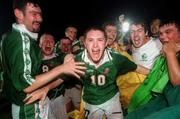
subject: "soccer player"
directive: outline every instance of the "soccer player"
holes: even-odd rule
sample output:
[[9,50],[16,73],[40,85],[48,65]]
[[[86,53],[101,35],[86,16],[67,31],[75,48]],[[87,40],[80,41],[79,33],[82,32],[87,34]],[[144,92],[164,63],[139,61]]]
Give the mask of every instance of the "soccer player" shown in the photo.
[[[180,44],[180,24],[179,20],[175,20],[164,19],[161,23],[159,31],[160,33],[159,37],[163,45],[163,50],[164,58],[167,60],[160,66],[164,66],[163,65],[169,69],[165,71],[168,76],[168,82],[163,89],[162,93],[157,95],[147,103],[148,104],[143,105],[127,115],[126,119],[176,119],[180,117],[180,84],[180,72]],[[163,67],[160,67],[159,70],[162,70]],[[157,80],[162,77],[159,77],[155,79]],[[155,63],[154,65],[160,65]]]
[[106,37],[104,30],[103,30],[99,28],[93,27],[88,29],[85,33],[85,38],[83,42],[84,42],[85,50],[81,53],[76,56],[76,60],[79,61],[84,61],[86,64],[87,70],[85,76],[82,77],[84,87],[83,92],[83,98],[85,109],[85,118],[90,119],[102,119],[103,115],[105,115],[109,119],[122,119],[123,115],[120,102],[119,101],[119,95],[118,88],[116,84],[116,81],[118,74],[123,74],[129,71],[131,71],[135,70],[140,73],[147,74],[148,70],[142,67],[138,66],[134,63],[123,56],[110,50],[106,49],[107,42]]
[[[2,58],[4,85],[4,90],[8,98],[12,104],[12,115],[13,119],[48,119],[48,105],[46,105],[46,99],[44,105],[40,104],[39,100],[31,104],[27,105],[25,104],[24,99],[28,100],[28,98],[39,98],[34,95],[28,95],[39,88],[56,79],[56,77],[63,73],[64,74],[72,74],[78,78],[82,74],[84,74],[81,69],[85,69],[85,67],[79,66],[83,63],[77,63],[69,59],[67,59],[63,65],[59,65],[54,68],[48,72],[42,74],[40,69],[41,63],[41,52],[39,47],[37,43],[38,32],[39,32],[42,21],[42,14],[41,9],[38,3],[38,1],[34,0],[14,0],[13,8],[16,21],[12,26],[12,28],[7,34],[4,39],[2,43]],[[44,93],[46,90],[43,88]],[[40,97],[43,95],[38,95]]]
[[[51,119],[65,119],[69,118],[67,116],[65,104],[64,97],[65,86],[63,82],[64,82],[59,76],[56,81],[52,82],[51,85],[52,89],[50,90],[49,91],[47,95],[49,99],[50,99],[49,104],[48,118]],[[40,41],[39,45],[41,49],[43,56],[41,68],[42,68],[42,72],[44,73],[49,71],[55,67],[61,64],[63,64],[65,54],[61,54],[61,56],[57,55],[54,51],[55,43],[54,38],[51,34],[45,33],[40,37]]]

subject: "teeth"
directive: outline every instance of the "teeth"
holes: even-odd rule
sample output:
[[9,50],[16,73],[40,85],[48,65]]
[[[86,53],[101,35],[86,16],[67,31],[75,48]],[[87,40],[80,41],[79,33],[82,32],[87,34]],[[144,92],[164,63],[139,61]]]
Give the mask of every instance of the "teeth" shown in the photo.
[[138,44],[140,42],[136,41],[135,40],[135,44]]
[[51,48],[49,47],[44,48],[47,50],[51,50]]
[[91,51],[97,53],[100,51],[98,50],[96,51]]

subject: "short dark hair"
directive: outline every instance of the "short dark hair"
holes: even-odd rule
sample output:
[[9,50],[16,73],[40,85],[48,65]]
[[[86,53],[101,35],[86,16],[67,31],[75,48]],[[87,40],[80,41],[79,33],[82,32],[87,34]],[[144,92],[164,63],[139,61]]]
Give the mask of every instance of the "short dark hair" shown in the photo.
[[163,25],[174,24],[175,25],[179,32],[180,30],[180,21],[176,19],[163,19],[160,25],[160,27],[165,26]]
[[13,10],[16,9],[20,9],[18,10],[24,11],[26,6],[28,3],[32,3],[34,6],[39,7],[40,7],[40,1],[38,0],[13,0]]
[[64,36],[60,38],[60,40],[63,39],[67,39],[71,41],[69,37]]
[[117,27],[116,23],[111,21],[108,21],[106,22],[102,25],[103,30],[104,28],[104,31],[106,27],[109,26],[113,26]]
[[104,33],[105,38],[106,40],[107,36],[103,28],[101,27],[95,26],[91,26],[93,27],[89,27],[89,28],[85,30],[84,35],[84,39],[86,39],[87,35],[88,32],[92,30],[98,30]]
[[145,32],[145,33],[149,33],[150,29],[149,31],[149,27],[147,23],[142,19],[143,20],[139,19],[135,19],[135,20],[131,22],[131,25],[140,25],[144,28]]
[[76,28],[74,29],[78,30],[76,26],[74,25],[69,24],[69,25],[66,26],[65,31],[65,32],[71,27]]

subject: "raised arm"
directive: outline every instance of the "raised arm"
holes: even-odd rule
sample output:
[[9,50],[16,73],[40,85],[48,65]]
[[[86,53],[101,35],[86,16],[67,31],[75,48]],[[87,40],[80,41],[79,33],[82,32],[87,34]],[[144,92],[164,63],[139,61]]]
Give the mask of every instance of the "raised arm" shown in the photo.
[[61,74],[73,75],[74,76],[78,78],[80,78],[81,75],[84,75],[86,68],[84,63],[82,62],[75,62],[73,58],[71,59],[68,58],[63,64],[56,67],[48,72],[38,75],[33,83],[33,84],[24,89],[24,92],[29,93],[30,93],[43,86],[55,79],[55,78]]
[[180,45],[179,47],[176,43],[175,45],[175,42],[171,41],[171,42],[164,43],[163,48],[163,50],[167,60],[168,70],[170,76],[170,80],[173,85],[179,85],[180,83],[180,66],[178,62],[178,60],[176,56],[177,52],[180,51]]
[[135,71],[138,73],[140,73],[144,75],[147,75],[149,73],[149,69],[146,68],[140,65],[137,65],[137,67]]

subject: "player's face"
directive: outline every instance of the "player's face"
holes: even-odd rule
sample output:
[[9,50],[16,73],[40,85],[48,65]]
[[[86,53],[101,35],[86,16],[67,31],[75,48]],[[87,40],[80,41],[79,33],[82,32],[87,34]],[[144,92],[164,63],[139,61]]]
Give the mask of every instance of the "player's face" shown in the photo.
[[66,37],[71,38],[69,39],[73,42],[76,38],[77,33],[77,29],[74,27],[69,27],[65,33]]
[[132,25],[130,28],[130,34],[131,40],[133,44],[134,47],[138,48],[145,44],[147,42],[146,39],[146,35],[145,30],[142,26],[141,24],[137,25]]
[[150,26],[150,27],[152,34],[157,35],[158,35],[159,31],[160,21],[159,19],[157,19],[153,20],[153,21]]
[[54,40],[52,36],[47,35],[43,40],[42,45],[42,51],[44,55],[48,56],[52,54],[54,49],[55,44]]
[[23,16],[21,20],[22,22],[26,27],[29,31],[34,32],[38,32],[40,29],[40,25],[42,22],[41,10],[39,6],[36,6],[30,3],[29,2],[26,6],[26,8],[23,14]]
[[72,44],[70,40],[68,39],[61,39],[60,43],[62,44],[60,44],[61,52],[66,53],[70,53],[72,48]]
[[176,28],[175,24],[169,24],[165,25],[161,27],[160,28],[160,36],[159,36],[162,43],[169,42],[169,41],[173,41],[177,43],[179,43],[180,41],[180,31],[178,31],[177,26]]
[[102,58],[104,54],[104,52],[106,45],[106,41],[105,37],[104,32],[103,32],[99,30],[90,30],[87,34],[85,39],[84,41],[84,45],[87,50],[88,54],[88,56],[90,59],[92,61],[97,64],[99,63]]
[[107,27],[106,25],[105,31],[107,36],[107,40],[108,46],[111,46],[116,39],[117,35],[117,30],[116,26],[114,26],[108,25]]

